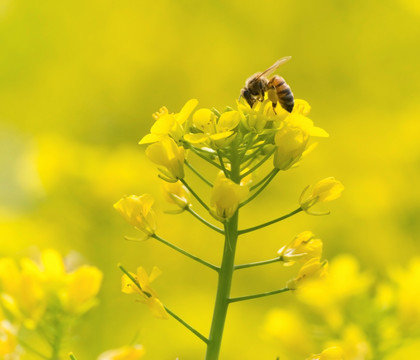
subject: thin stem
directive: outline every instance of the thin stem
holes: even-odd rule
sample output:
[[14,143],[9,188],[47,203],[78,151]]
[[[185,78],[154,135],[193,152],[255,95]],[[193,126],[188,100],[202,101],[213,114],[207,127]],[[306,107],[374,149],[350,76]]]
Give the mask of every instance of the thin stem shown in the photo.
[[204,342],[207,344],[209,343],[209,340],[203,335],[186,322],[172,311],[168,308],[169,307],[164,306],[165,309],[169,315],[170,315],[199,338]]
[[237,265],[234,268],[234,270],[236,270],[253,267],[269,264],[281,261],[281,257],[277,257],[272,259],[256,262],[243,264]]
[[36,355],[41,358],[44,359],[48,360],[50,358],[48,357],[37,350],[35,349],[30,345],[24,341],[22,339],[18,338],[18,343],[28,350],[29,351],[35,355]]
[[[225,242],[222,263],[220,268],[216,298],[211,327],[209,335],[209,340],[205,360],[217,360],[219,356],[225,323],[229,302],[228,303],[232,281],[234,266],[234,261],[238,236],[238,209],[233,216],[224,224],[225,228]],[[232,151],[231,168],[232,181],[236,183],[240,183],[239,168],[239,164],[237,160],[235,151]]]
[[188,206],[185,210],[189,212],[191,214],[201,222],[210,228],[217,232],[221,234],[224,234],[224,230],[217,227],[209,222],[203,218],[197,213],[189,207]]
[[284,288],[268,292],[256,294],[245,296],[233,298],[228,299],[229,303],[230,303],[248,300],[264,297],[281,293],[289,291],[290,289],[286,287],[287,288]]
[[238,231],[239,236],[240,235],[257,230],[265,227],[275,223],[286,219],[302,211],[303,210],[302,208],[298,208],[290,213],[283,216],[270,221],[253,227],[241,230]]
[[184,160],[184,164],[191,169],[191,171],[195,173],[201,180],[209,186],[211,187],[214,185],[208,180],[197,170],[186,160]]
[[70,352],[69,357],[70,359],[73,360],[77,360],[77,359],[72,352],[71,354]]
[[275,147],[273,150],[266,155],[263,159],[250,169],[248,171],[241,175],[241,178],[243,178],[255,171],[258,168],[265,163],[265,161],[269,159],[274,152],[275,151]]
[[226,178],[230,178],[229,175],[229,174],[224,164],[223,158],[221,153],[219,149],[218,148],[217,153],[222,170]]
[[216,266],[194,255],[193,255],[186,251],[182,249],[162,238],[156,234],[152,234],[154,235],[150,236],[162,243],[173,249],[178,252],[196,261],[201,264],[206,266],[213,270],[218,271],[219,271],[219,267]]
[[180,180],[184,185],[191,193],[204,208],[208,211],[209,211],[209,207],[207,205],[195,192],[188,184],[184,179],[180,179]]
[[[167,307],[165,305],[164,307],[168,314],[185,326],[185,327],[197,336],[206,343],[208,343],[208,339],[196,330],[177,315]],[[151,297],[152,295],[144,291],[141,286],[131,273],[130,274],[120,263],[118,266],[121,271],[126,275],[127,275],[132,282],[137,286],[140,291],[146,295],[146,296]]]
[[274,178],[279,171],[279,170],[275,168],[271,171],[270,175],[267,179],[265,183],[251,196],[246,200],[239,205],[239,207],[240,207],[244,206],[250,202],[260,194],[268,185]]
[[275,169],[274,169],[271,171],[262,179],[256,184],[250,187],[250,191],[252,191],[259,187],[262,184],[270,177],[272,173]]
[[203,154],[201,154],[199,150],[192,146],[190,148],[192,152],[193,152],[198,156],[208,162],[212,165],[221,170],[222,170],[222,167],[220,165],[213,161]]

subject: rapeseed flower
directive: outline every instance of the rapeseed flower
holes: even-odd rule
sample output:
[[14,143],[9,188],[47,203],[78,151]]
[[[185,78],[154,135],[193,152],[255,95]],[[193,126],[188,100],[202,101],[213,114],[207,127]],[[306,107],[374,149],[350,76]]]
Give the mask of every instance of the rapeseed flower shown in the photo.
[[196,111],[193,116],[193,127],[197,132],[186,134],[185,133],[184,140],[192,144],[205,144],[213,145],[216,149],[228,146],[234,139],[236,135],[235,129],[239,124],[241,117],[240,113],[237,111],[227,111],[221,114],[219,118],[217,118],[216,114],[209,109],[205,109],[203,108]]
[[146,150],[146,154],[149,159],[156,164],[162,166],[159,170],[163,175],[161,178],[169,182],[175,182],[184,177],[184,167],[185,151],[183,147],[178,145],[171,137],[164,137],[163,139],[148,146]]
[[165,200],[178,206],[182,210],[183,210],[190,205],[190,192],[179,180],[175,183],[163,182],[162,187]]
[[210,213],[218,220],[223,222],[234,215],[241,201],[245,199],[248,194],[249,190],[247,186],[234,183],[233,181],[225,177],[224,172],[219,172],[212,190],[210,202]]
[[321,279],[327,276],[327,271],[328,263],[325,259],[322,263],[319,258],[312,258],[303,265],[299,271],[297,277],[287,283],[287,287],[291,290],[296,290],[301,287],[307,282],[313,280]]
[[148,134],[142,138],[139,144],[148,144],[158,142],[169,136],[179,144],[189,126],[186,122],[198,104],[197,99],[192,99],[187,102],[178,114],[169,113],[166,107],[162,107],[159,111],[153,114],[156,121],[151,128],[150,134]]
[[127,196],[119,200],[118,202],[114,204],[114,208],[124,217],[126,221],[137,229],[143,232],[149,237],[155,233],[156,229],[156,225],[155,214],[152,208],[154,202],[154,198],[148,194],[144,194],[139,196],[133,195]]
[[168,315],[163,305],[159,299],[157,293],[150,287],[150,283],[154,281],[161,273],[161,272],[157,267],[153,267],[152,271],[150,275],[148,275],[143,267],[138,267],[137,274],[130,273],[131,277],[126,274],[123,274],[122,279],[122,292],[128,294],[138,294],[142,297],[140,301],[148,306],[154,316],[160,319],[167,319]]
[[117,349],[107,351],[99,356],[98,360],[138,360],[142,358],[145,352],[143,346],[138,344],[130,346],[127,346]]
[[328,348],[324,350],[319,354],[318,355],[314,355],[307,359],[308,360],[343,360],[344,358],[343,351],[340,347],[334,346]]
[[318,182],[312,186],[311,193],[307,196],[310,186],[306,187],[303,191],[301,195],[299,200],[301,208],[307,213],[314,214],[307,211],[317,203],[328,202],[334,200],[340,197],[344,189],[344,187],[341,182],[337,180],[333,177],[328,177]]
[[285,265],[293,265],[297,261],[302,261],[304,262],[313,258],[319,259],[322,254],[322,249],[323,245],[321,240],[314,238],[314,234],[310,231],[305,231],[296,236],[290,243],[282,247],[278,252],[279,258],[283,261]]

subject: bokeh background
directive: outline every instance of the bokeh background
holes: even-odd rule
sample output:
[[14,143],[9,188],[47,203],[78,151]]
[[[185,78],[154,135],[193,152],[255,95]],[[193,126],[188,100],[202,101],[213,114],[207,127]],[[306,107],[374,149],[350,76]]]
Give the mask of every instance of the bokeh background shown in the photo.
[[[124,194],[153,193],[157,198],[160,235],[216,263],[221,259],[221,239],[184,214],[173,217],[162,212],[170,207],[162,201],[156,172],[137,143],[154,122],[150,115],[163,105],[176,113],[190,97],[199,99],[199,106],[222,108],[234,105],[246,78],[286,55],[294,56],[280,71],[292,88],[296,97],[306,99],[312,106],[311,118],[331,134],[298,168],[279,176],[261,196],[242,212],[242,226],[257,224],[295,209],[300,191],[308,184],[331,175],[341,180],[346,188],[342,198],[329,206],[332,212],[328,217],[312,217],[303,214],[242,238],[238,252],[238,263],[273,258],[277,250],[301,231],[311,230],[324,241],[324,256],[330,260],[345,253],[358,285],[357,266],[375,282],[391,273],[402,276],[419,251],[420,220],[420,102],[420,3],[414,0],[334,1],[250,1],[88,0],[60,1],[0,0],[0,201],[1,255],[19,257],[52,246],[64,254],[79,253],[86,262],[100,267],[105,275],[99,306],[90,312],[69,345],[81,359],[93,359],[104,350],[129,343],[136,335],[147,351],[146,359],[171,359],[194,360],[203,358],[204,345],[174,321],[158,321],[132,298],[120,293],[118,261],[131,270],[142,264],[149,270],[156,264],[164,273],[154,284],[164,303],[206,334],[211,320],[216,280],[214,274],[156,242],[130,243],[122,237],[136,234],[111,207]],[[231,306],[220,359],[301,359],[321,350],[330,339],[343,339],[342,331],[313,337],[326,320],[313,313],[290,293]],[[238,295],[279,288],[298,271],[276,265],[240,271],[235,278],[233,292]],[[353,320],[360,338],[371,339],[373,330]],[[412,334],[418,334],[415,305],[410,313]],[[209,191],[188,174],[203,197]],[[417,348],[415,338],[406,343],[402,335],[401,347]],[[374,340],[361,343],[375,352]],[[367,302],[371,295],[363,286],[362,295]],[[410,288],[416,297],[416,275]],[[368,351],[353,359],[371,358]],[[361,311],[342,307],[343,312]],[[367,309],[361,319],[371,317]],[[345,273],[338,283],[349,278]]]

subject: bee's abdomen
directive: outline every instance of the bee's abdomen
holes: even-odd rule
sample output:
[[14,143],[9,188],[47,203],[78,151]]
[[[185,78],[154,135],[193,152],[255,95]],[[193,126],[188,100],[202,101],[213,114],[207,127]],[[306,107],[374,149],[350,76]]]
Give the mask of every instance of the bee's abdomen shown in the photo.
[[294,97],[290,87],[285,81],[282,77],[275,75],[270,80],[268,86],[270,88],[274,88],[275,90],[280,104],[286,111],[291,112],[294,106]]

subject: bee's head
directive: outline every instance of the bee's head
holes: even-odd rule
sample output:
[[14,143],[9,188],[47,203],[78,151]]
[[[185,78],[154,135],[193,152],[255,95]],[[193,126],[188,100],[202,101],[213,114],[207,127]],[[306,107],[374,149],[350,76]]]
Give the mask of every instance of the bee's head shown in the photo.
[[252,107],[256,100],[255,101],[254,95],[252,95],[249,89],[250,88],[244,87],[241,91],[239,99],[242,97],[244,97],[247,102],[251,108],[253,108]]

